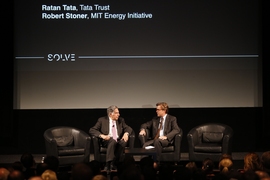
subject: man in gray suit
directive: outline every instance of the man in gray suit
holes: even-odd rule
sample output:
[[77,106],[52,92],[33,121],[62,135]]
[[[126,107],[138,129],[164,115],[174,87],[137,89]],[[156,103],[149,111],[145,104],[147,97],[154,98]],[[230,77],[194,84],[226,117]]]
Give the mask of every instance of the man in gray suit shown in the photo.
[[98,120],[94,126],[90,128],[89,133],[94,136],[99,137],[101,140],[102,146],[107,148],[106,161],[106,165],[104,169],[105,171],[116,170],[116,165],[118,162],[120,158],[123,153],[124,149],[127,145],[128,140],[129,136],[132,132],[132,128],[126,124],[124,118],[120,117],[120,115],[118,107],[114,105],[113,105],[107,108],[107,116],[101,117]]
[[[157,165],[159,163],[160,155],[162,152],[162,148],[168,146],[173,143],[176,133],[177,135],[180,131],[180,129],[177,123],[177,118],[174,116],[168,114],[169,108],[168,104],[165,102],[160,102],[156,104],[156,110],[157,116],[155,117],[151,120],[141,125],[139,135],[139,140],[141,141],[143,148],[150,145],[154,146],[157,153],[156,161]],[[153,133],[149,136],[153,138],[152,139],[145,142],[143,140],[143,136],[147,135],[146,134],[146,129],[151,130],[149,131]]]

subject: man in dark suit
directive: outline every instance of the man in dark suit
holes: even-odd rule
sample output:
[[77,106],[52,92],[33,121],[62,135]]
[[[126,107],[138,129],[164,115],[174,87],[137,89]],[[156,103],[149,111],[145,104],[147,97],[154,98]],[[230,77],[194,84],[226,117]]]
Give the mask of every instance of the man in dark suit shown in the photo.
[[[180,131],[180,129],[177,123],[177,118],[174,116],[168,114],[169,108],[168,104],[165,102],[160,102],[156,104],[156,110],[157,116],[155,117],[151,120],[141,125],[139,135],[139,139],[141,142],[144,149],[147,146],[152,145],[154,146],[157,153],[156,162],[158,165],[159,161],[160,155],[162,152],[162,148],[168,146],[173,143],[176,133],[177,135]],[[153,133],[149,136],[153,138],[152,139],[145,142],[144,142],[143,138],[146,134],[146,129],[151,130],[149,131]]]
[[128,140],[129,136],[132,132],[132,128],[126,124],[124,118],[120,117],[120,115],[118,107],[114,105],[113,105],[107,108],[107,116],[101,117],[99,118],[97,122],[94,126],[90,128],[89,132],[90,134],[100,138],[101,140],[102,146],[107,148],[106,161],[106,165],[104,169],[105,171],[116,170],[116,165],[118,162],[120,158],[123,153],[124,149],[127,145]]

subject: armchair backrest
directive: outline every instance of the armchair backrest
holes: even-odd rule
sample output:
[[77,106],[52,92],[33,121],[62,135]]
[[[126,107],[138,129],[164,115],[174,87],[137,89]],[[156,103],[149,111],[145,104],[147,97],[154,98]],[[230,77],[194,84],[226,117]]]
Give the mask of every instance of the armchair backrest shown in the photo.
[[203,124],[198,126],[194,128],[190,131],[190,134],[196,135],[198,136],[198,140],[199,142],[208,143],[222,143],[224,139],[227,136],[233,136],[233,133],[232,128],[224,124],[214,123],[209,123],[207,124]]
[[208,124],[203,124],[195,127],[190,130],[188,134],[189,135],[191,135],[199,141],[197,142],[210,142],[208,143],[214,142],[212,143],[222,142],[224,137],[225,139],[227,135],[228,136],[233,136],[233,132],[232,128],[227,125],[218,123],[206,123]]
[[88,134],[81,130],[73,127],[61,126],[56,126],[58,127],[54,127],[47,129],[44,133],[44,138],[48,141],[52,143],[55,143],[58,147],[69,146],[69,145],[80,146],[83,141],[81,141],[82,139],[91,137]]
[[53,128],[51,129],[51,133],[55,140],[58,146],[66,146],[70,145],[74,143],[74,137],[72,132],[72,128],[66,127],[60,127],[58,128]]

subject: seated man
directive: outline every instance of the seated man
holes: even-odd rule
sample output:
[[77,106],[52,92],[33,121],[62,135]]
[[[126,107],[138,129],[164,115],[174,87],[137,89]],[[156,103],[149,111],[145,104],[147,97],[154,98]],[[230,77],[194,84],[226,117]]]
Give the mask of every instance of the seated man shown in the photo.
[[120,114],[117,106],[113,105],[107,108],[107,116],[101,117],[99,118],[97,122],[94,126],[90,128],[89,133],[93,136],[99,137],[102,141],[102,146],[107,148],[106,161],[106,165],[104,169],[105,171],[116,170],[116,165],[118,162],[120,158],[123,153],[128,141],[129,136],[132,132],[132,128],[126,124],[124,118],[120,117]]
[[157,116],[155,117],[151,120],[141,125],[139,135],[139,139],[142,143],[143,141],[141,137],[146,135],[146,129],[148,129],[153,133],[150,135],[153,139],[146,141],[143,145],[143,149],[147,146],[152,145],[154,146],[157,153],[157,162],[155,163],[159,164],[160,160],[160,156],[162,152],[162,148],[170,145],[173,144],[174,139],[176,134],[180,133],[180,129],[177,123],[177,118],[174,116],[168,114],[169,108],[168,104],[165,102],[160,102],[156,104],[156,110]]

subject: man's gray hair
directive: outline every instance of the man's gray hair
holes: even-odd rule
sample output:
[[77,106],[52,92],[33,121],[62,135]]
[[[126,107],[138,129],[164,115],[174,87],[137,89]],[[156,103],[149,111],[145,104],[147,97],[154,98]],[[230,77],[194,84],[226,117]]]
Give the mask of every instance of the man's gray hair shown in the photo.
[[112,105],[108,107],[107,109],[107,113],[108,117],[111,113],[113,113],[115,109],[119,109],[118,108],[116,105]]

